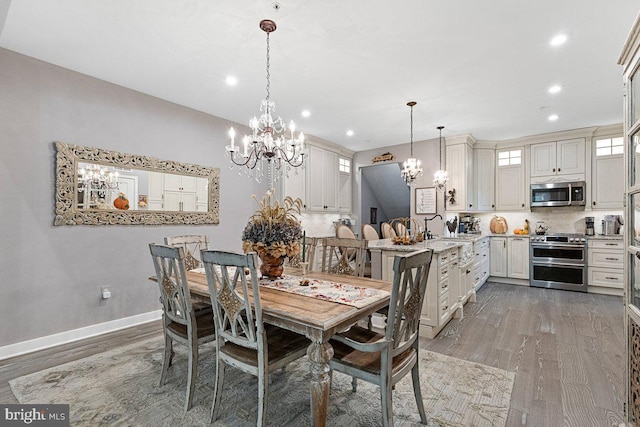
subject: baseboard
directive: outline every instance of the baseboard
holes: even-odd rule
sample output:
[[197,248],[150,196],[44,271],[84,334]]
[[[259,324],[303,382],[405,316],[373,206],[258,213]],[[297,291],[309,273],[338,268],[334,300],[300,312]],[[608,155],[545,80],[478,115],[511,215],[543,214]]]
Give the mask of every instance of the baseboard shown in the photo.
[[0,347],[0,360],[9,358],[36,351],[83,339],[111,332],[160,319],[162,316],[162,310],[153,311],[115,320],[55,334]]

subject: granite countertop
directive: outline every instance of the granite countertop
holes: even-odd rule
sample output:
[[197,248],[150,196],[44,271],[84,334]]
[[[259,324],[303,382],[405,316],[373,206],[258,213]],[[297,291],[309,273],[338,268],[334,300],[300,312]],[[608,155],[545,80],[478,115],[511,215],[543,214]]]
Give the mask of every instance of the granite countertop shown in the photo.
[[402,252],[411,252],[423,249],[432,249],[436,253],[440,253],[455,247],[461,246],[468,239],[438,239],[428,240],[411,245],[396,245],[389,239],[380,239],[380,240],[369,241],[369,249],[392,250]]
[[595,234],[597,235],[590,236],[586,236],[587,240],[623,240],[623,235],[620,234],[616,235],[607,235]]

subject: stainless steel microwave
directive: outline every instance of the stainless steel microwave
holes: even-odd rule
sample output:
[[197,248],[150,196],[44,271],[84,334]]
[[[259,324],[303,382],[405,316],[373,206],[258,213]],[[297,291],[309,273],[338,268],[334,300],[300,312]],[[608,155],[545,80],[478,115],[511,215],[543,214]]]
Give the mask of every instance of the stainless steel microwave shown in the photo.
[[576,206],[585,205],[586,187],[585,181],[579,181],[575,182],[560,182],[541,184],[531,184],[531,207],[547,207]]

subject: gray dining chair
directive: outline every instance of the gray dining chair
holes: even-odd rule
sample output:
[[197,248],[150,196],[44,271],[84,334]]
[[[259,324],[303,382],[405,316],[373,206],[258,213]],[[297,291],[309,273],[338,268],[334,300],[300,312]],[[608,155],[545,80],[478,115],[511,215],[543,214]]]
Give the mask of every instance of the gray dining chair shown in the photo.
[[241,254],[210,250],[200,252],[204,263],[218,337],[216,357],[216,376],[210,422],[214,422],[219,412],[225,373],[225,367],[229,365],[242,371],[258,377],[258,391],[257,426],[265,426],[268,390],[268,374],[305,355],[310,342],[303,336],[281,328],[263,323],[257,268],[257,253]]
[[192,406],[195,383],[197,377],[198,351],[199,345],[216,340],[214,321],[210,311],[196,312],[193,308],[185,272],[183,248],[149,244],[160,292],[163,313],[162,318],[163,322],[164,344],[163,362],[160,385],[164,385],[167,377],[168,369],[172,364],[174,356],[173,345],[174,341],[185,345],[189,351],[185,411],[189,410]]
[[342,274],[363,277],[365,272],[365,261],[367,246],[367,241],[353,238],[325,238],[323,241],[323,248],[322,267],[320,271],[335,274]]
[[384,333],[379,333],[356,325],[344,333],[335,335],[330,341],[334,350],[334,357],[330,360],[331,376],[335,370],[353,377],[352,386],[353,392],[357,391],[357,378],[380,386],[382,425],[386,427],[393,426],[392,395],[392,387],[410,371],[412,375],[414,394],[422,423],[426,424],[427,420],[422,399],[419,372],[419,324],[433,252],[429,250],[422,250],[405,255],[396,255],[394,259],[394,277],[387,322]]
[[[209,249],[209,241],[207,235],[182,235],[180,236],[170,236],[164,238],[165,245],[170,246],[183,248],[184,252],[184,260],[185,270],[189,271],[203,266],[200,257],[200,251],[203,250]],[[199,314],[204,311],[208,311],[211,312],[211,306],[208,302],[192,300],[193,309]]]

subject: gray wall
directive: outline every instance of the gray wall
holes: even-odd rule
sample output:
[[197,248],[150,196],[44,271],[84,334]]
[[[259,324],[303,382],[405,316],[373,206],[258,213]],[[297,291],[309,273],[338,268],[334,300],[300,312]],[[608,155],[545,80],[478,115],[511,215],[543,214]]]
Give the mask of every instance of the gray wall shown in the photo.
[[[0,205],[2,210],[0,258],[0,346],[160,309],[158,288],[146,279],[154,273],[147,244],[162,241],[166,235],[208,234],[216,248],[241,251],[240,235],[246,221],[256,208],[251,195],[264,193],[266,187],[229,168],[229,161],[223,154],[227,129],[232,123],[0,48]],[[89,146],[220,168],[220,224],[204,226],[53,226],[54,208],[55,149],[53,143],[57,140],[74,144]],[[103,303],[100,298],[100,286],[111,286],[112,298]]]

